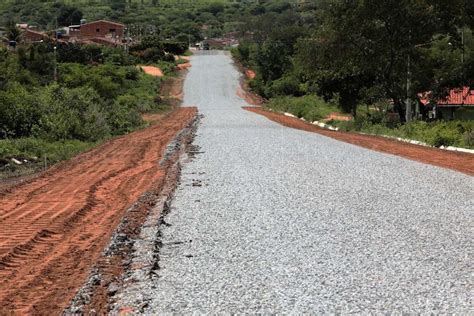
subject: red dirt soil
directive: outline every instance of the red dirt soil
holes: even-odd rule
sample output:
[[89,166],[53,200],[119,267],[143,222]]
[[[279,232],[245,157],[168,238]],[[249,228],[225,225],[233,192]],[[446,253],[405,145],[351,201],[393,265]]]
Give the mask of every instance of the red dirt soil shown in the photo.
[[351,115],[335,112],[332,113],[326,117],[325,117],[323,121],[337,120],[340,121],[349,121],[353,120],[353,117]]
[[196,108],[178,108],[163,118],[160,124],[117,138],[51,169],[39,177],[21,185],[0,193],[0,314],[60,314],[86,280],[92,266],[96,262],[126,210],[145,192],[157,189],[150,186],[166,176],[163,168],[158,164],[167,146],[179,131],[191,123],[197,112]]
[[178,69],[183,70],[187,69],[188,68],[192,67],[191,63],[181,63],[183,64],[178,64],[177,67]]
[[163,77],[164,74],[163,73],[161,69],[157,67],[153,66],[140,66],[140,67],[146,74],[157,77]]
[[238,88],[236,93],[239,97],[243,99],[249,104],[256,106],[261,106],[264,102],[263,98],[256,94],[252,92],[246,83],[242,83]]
[[166,114],[162,113],[146,113],[142,115],[142,119],[146,122],[151,125],[153,125],[161,121]]
[[410,144],[384,138],[384,137],[365,135],[343,132],[339,132],[323,129],[295,118],[288,117],[281,114],[267,111],[261,108],[251,107],[244,107],[244,109],[264,116],[271,120],[288,127],[316,133],[359,146],[377,151],[396,155],[413,160],[462,172],[469,175],[474,176],[474,155],[466,153],[452,152],[439,149]]
[[184,60],[189,61],[191,60],[191,56],[185,56],[181,55],[179,56],[175,55],[175,59],[176,61],[180,59]]
[[184,84],[185,76],[187,72],[186,70],[180,70],[177,77],[171,77],[166,80],[163,84],[160,89],[160,95],[169,100],[174,99],[179,102],[176,104],[180,104],[183,99],[184,95],[183,88]]
[[256,73],[252,70],[250,69],[246,69],[245,72],[246,77],[250,79],[254,79],[256,77]]

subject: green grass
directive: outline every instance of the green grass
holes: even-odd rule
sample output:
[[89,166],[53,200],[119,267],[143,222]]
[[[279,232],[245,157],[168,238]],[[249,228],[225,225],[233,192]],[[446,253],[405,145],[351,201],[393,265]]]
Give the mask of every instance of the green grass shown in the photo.
[[[69,159],[74,156],[98,144],[94,142],[86,142],[75,140],[68,140],[52,142],[47,140],[32,138],[20,138],[18,139],[6,139],[0,140],[0,179],[32,173],[42,169],[45,165],[49,166],[58,162]],[[22,162],[22,165],[17,165],[11,159],[14,158]],[[27,162],[23,162],[25,159]]]
[[387,126],[383,123],[373,123],[365,117],[361,116],[354,121],[348,122],[334,121],[328,122],[344,131],[352,131],[361,132],[378,135],[383,135],[415,140],[421,141],[435,147],[446,146],[451,146],[474,149],[474,121],[438,121],[432,122],[416,121],[406,124],[398,124],[392,127]]
[[[343,131],[361,132],[370,134],[391,136],[421,141],[436,147],[445,146],[451,146],[474,149],[474,121],[437,121],[433,122],[415,121],[408,124],[393,123],[385,122],[383,118],[372,111],[370,118],[367,114],[366,108],[359,106],[358,117],[353,121],[329,121],[328,123],[339,128]],[[302,97],[284,97],[272,98],[264,106],[265,108],[280,112],[287,112],[311,122],[322,119],[331,113],[339,110],[335,104],[328,103],[316,96],[304,96]]]
[[270,99],[269,102],[264,105],[265,108],[281,112],[288,112],[300,118],[304,118],[308,121],[312,121],[321,120],[332,112],[338,111],[337,105],[328,103],[316,96],[310,95],[300,97],[278,97]]
[[[91,141],[69,140],[65,140],[55,141],[50,139],[46,139],[31,137],[0,139],[0,179],[34,173],[39,170],[43,169],[45,165],[50,166],[61,161],[69,159],[82,152],[85,151],[110,138],[111,135],[96,142]],[[158,101],[159,88],[164,78],[157,78],[139,72],[137,80],[129,80],[125,93],[117,97],[117,101],[122,104],[124,108],[135,108],[140,113],[159,113],[164,112],[170,109],[170,105]],[[27,160],[27,162],[19,166],[12,161],[12,157],[20,161]],[[136,126],[130,131],[142,128],[147,126],[145,122]],[[171,67],[168,76],[173,75]]]

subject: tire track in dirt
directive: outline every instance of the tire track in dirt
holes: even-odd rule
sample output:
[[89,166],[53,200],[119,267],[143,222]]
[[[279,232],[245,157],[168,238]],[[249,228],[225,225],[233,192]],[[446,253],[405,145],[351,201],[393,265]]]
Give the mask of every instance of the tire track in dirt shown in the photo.
[[30,313],[43,314],[60,313],[70,301],[87,276],[92,265],[96,262],[125,211],[132,204],[145,192],[154,188],[165,175],[163,168],[158,164],[168,143],[174,138],[177,133],[192,121],[196,113],[196,108],[179,108],[163,118],[157,125],[120,137],[78,156],[29,182],[8,190],[0,196],[0,314],[21,314]]

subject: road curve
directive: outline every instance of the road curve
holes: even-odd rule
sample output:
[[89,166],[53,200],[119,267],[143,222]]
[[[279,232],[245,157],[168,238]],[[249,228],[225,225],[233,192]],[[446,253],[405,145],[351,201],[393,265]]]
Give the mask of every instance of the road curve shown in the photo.
[[447,312],[466,313],[473,312],[473,242],[474,178],[460,173],[365,149],[315,134],[284,127],[240,108],[248,104],[237,95],[239,74],[226,54],[212,53],[193,56],[190,71],[185,83],[185,105],[196,105],[203,116],[195,141],[201,153],[183,167],[182,178],[166,221],[169,225],[162,228],[159,278],[149,287],[151,300],[145,313],[179,312],[186,313],[246,312],[251,313]]

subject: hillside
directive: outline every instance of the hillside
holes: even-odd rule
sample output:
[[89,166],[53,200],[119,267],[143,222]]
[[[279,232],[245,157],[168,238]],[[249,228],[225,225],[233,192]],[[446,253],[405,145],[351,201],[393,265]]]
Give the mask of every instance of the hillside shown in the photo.
[[251,15],[257,12],[263,12],[267,9],[281,11],[282,4],[286,7],[295,1],[275,1],[262,5],[255,0],[232,1],[228,0],[189,0],[185,1],[175,0],[136,0],[128,1],[116,0],[48,1],[35,0],[31,1],[3,0],[0,4],[0,24],[4,25],[7,21],[12,19],[17,22],[22,22],[34,25],[41,29],[53,29],[56,25],[63,26],[79,22],[82,17],[88,20],[108,19],[121,22],[130,26],[130,32],[158,33],[167,38],[185,35],[187,39],[197,40],[203,37],[218,37],[224,33],[238,30],[247,16]]

